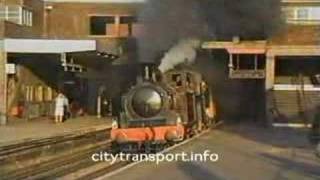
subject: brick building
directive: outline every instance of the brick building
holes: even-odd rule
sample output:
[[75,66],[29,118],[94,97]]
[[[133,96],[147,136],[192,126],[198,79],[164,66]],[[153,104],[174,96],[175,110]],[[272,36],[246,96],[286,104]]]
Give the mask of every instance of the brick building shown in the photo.
[[[19,107],[23,106],[24,111],[23,116],[29,118],[37,117],[50,114],[54,94],[61,86],[72,91],[80,89],[84,94],[69,94],[70,98],[87,94],[85,104],[93,113],[96,105],[96,99],[99,89],[115,89],[113,81],[126,81],[114,71],[121,70],[127,72],[126,66],[116,66],[136,61],[136,48],[135,37],[140,33],[142,28],[137,22],[136,16],[144,0],[0,0],[0,86],[5,88],[0,88],[0,114],[4,123],[7,115],[19,114]],[[242,41],[236,38],[230,42],[204,42],[203,49],[225,49],[229,57],[227,64],[229,71],[229,77],[234,80],[246,81],[246,85],[263,90],[264,97],[260,94],[258,98],[262,100],[263,113],[275,125],[308,123],[312,117],[318,104],[318,94],[317,77],[320,64],[317,60],[320,54],[319,48],[320,0],[282,0],[282,6],[283,14],[286,24],[280,32],[269,39],[254,41]],[[112,57],[120,57],[114,62]],[[103,54],[97,52],[108,52]],[[252,107],[253,111],[258,111]]]
[[[285,26],[277,33],[268,39],[257,41],[242,41],[237,38],[230,42],[208,42],[203,44],[203,48],[216,50],[219,49],[225,49],[229,55],[229,61],[227,65],[229,69],[229,78],[242,81],[248,81],[254,84],[256,81],[265,91],[265,97],[261,105],[268,120],[276,126],[297,126],[310,123],[320,103],[319,95],[319,85],[320,63],[319,59],[320,51],[319,41],[320,9],[320,0],[282,0],[283,19],[285,20]],[[263,97],[259,97],[250,100],[252,104]],[[249,109],[243,109],[244,113]]]
[[71,99],[82,99],[82,105],[88,107],[88,111],[93,112],[96,105],[96,99],[100,86],[105,86],[105,82],[111,79],[114,72],[109,69],[122,69],[122,66],[112,66],[135,61],[135,37],[141,29],[136,20],[136,13],[141,5],[139,1],[110,1],[106,0],[80,1],[64,0],[66,1],[48,0],[0,0],[0,7],[0,114],[2,124],[7,122],[6,117],[18,116],[25,118],[34,118],[52,114],[53,99],[58,89],[63,89]]

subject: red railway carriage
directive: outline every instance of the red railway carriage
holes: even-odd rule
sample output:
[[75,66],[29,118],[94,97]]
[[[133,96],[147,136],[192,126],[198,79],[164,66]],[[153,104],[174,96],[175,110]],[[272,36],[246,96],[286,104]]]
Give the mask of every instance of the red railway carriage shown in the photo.
[[111,133],[111,138],[117,145],[123,145],[135,143],[140,147],[145,147],[146,144],[164,144],[178,142],[209,127],[214,122],[215,112],[214,103],[213,103],[210,90],[200,74],[194,71],[183,69],[176,69],[161,75],[161,80],[157,80],[152,72],[146,74],[153,74],[151,78],[147,76],[144,80],[141,80],[122,97],[122,111],[118,120],[113,122],[113,127]]

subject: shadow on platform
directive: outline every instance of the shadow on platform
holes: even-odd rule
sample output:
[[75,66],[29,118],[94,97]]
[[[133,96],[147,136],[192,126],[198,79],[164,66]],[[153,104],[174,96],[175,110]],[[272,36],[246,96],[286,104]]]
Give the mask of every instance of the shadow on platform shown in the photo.
[[284,158],[264,153],[260,155],[269,160],[271,160],[273,164],[279,167],[280,167],[281,170],[278,175],[279,176],[274,179],[284,179],[285,174],[286,170],[290,170],[295,172],[296,173],[302,174],[305,176],[307,176],[313,179],[319,179],[320,177],[320,164],[314,164],[302,162],[294,161],[290,159]]
[[183,172],[184,172],[185,175],[189,177],[188,179],[200,180],[201,179],[220,180],[225,180],[224,178],[220,177],[212,172],[197,164],[193,163],[179,162],[178,164],[178,168]]
[[306,128],[297,129],[293,128],[277,127],[267,127],[262,125],[258,123],[242,123],[238,122],[240,123],[235,123],[223,125],[224,126],[220,129],[225,132],[233,134],[252,141],[263,144],[270,145],[277,147],[287,148],[308,149],[314,148],[310,142],[308,136],[310,130]]

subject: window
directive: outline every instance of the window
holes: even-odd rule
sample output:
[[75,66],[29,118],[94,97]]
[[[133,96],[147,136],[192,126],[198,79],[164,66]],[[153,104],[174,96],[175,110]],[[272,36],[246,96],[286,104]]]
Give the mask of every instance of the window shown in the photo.
[[113,16],[91,16],[90,19],[90,34],[93,35],[97,35],[104,36],[108,35],[111,36],[115,36],[117,35],[115,23],[115,17]]
[[310,18],[310,14],[309,9],[305,8],[298,8],[296,11],[296,15],[295,19],[300,20],[308,20]]
[[137,18],[133,16],[123,15],[116,15],[114,16],[91,16],[90,19],[90,35],[102,36],[121,37],[127,37],[135,35],[141,30],[138,29],[141,29],[137,23]]
[[22,20],[21,24],[28,26],[32,26],[32,20],[33,16],[32,18],[32,13],[31,11],[24,8],[22,8],[22,17],[21,22]]
[[0,6],[0,20],[4,20],[17,24],[21,25],[32,26],[32,11],[29,10],[24,7],[18,6],[2,6],[4,5]]
[[26,86],[24,90],[25,95],[25,99],[27,102],[30,101],[30,87],[28,86]]
[[51,87],[47,87],[45,93],[45,101],[52,101],[53,99],[53,92]]
[[316,6],[287,6],[282,9],[283,15],[285,16],[287,23],[292,24],[300,24],[304,25],[309,24],[316,24],[316,25],[320,24],[320,7]]
[[0,6],[0,19],[4,20],[18,24],[19,24],[20,20],[20,7],[18,6]]
[[182,75],[180,74],[173,74],[172,77],[172,81],[175,82],[176,86],[180,87],[181,86],[183,85],[182,79]]
[[44,100],[44,91],[43,86],[37,86],[36,93],[35,92],[36,97],[35,95],[36,99],[34,99],[38,102],[43,102]]
[[120,18],[120,30],[119,34],[121,37],[125,37],[132,36],[134,33],[135,35],[134,30],[134,24],[138,23],[137,22],[137,18],[133,16],[123,16],[121,17]]
[[34,100],[34,87],[32,86],[26,86],[26,101],[29,102],[33,102]]

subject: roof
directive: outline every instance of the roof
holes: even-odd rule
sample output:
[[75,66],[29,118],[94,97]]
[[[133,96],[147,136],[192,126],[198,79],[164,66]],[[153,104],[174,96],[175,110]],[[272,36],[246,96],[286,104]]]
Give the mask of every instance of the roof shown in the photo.
[[281,0],[282,3],[320,3],[320,0]]
[[[112,3],[125,3],[140,2],[144,2],[148,0],[44,0],[42,1],[49,2],[94,2],[107,3],[111,2]],[[284,3],[320,3],[320,0],[280,0]]]
[[2,43],[1,43],[5,52],[12,53],[46,53],[50,54],[74,52],[88,51],[92,51],[96,50],[96,42],[93,40],[58,40],[38,39],[4,39]]

